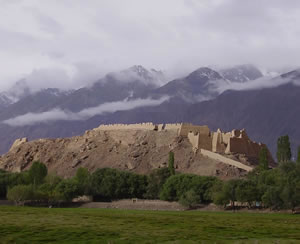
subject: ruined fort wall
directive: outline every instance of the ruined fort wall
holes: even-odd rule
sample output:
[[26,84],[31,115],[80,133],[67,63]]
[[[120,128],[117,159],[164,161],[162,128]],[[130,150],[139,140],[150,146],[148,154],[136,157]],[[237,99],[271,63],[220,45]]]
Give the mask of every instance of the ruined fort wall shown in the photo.
[[184,123],[183,123],[180,128],[179,133],[180,137],[181,136],[187,137],[189,132],[199,133],[200,135],[204,135],[208,136],[210,135],[210,131],[208,127],[209,126],[198,126],[190,124]]
[[217,153],[212,152],[204,149],[201,149],[201,154],[210,158],[221,162],[229,165],[234,166],[241,169],[248,171],[248,172],[252,170],[253,168],[249,166],[243,164],[239,162],[225,157]]
[[222,140],[224,144],[228,144],[231,137],[231,133],[229,132],[225,133],[222,133]]
[[198,134],[199,136],[199,146],[197,147],[204,149],[211,151],[212,151],[212,138],[209,133],[209,135]]
[[152,123],[140,123],[136,124],[115,124],[101,125],[95,130],[129,130],[133,129],[140,130],[152,130],[157,129],[157,125],[155,125]]
[[160,131],[162,131],[164,128],[164,124],[158,124],[157,126],[157,130]]
[[226,153],[236,153],[245,154],[245,155],[258,158],[261,150],[265,145],[253,142],[244,138],[230,138],[230,142],[226,150]]
[[199,147],[199,134],[196,134],[192,132],[188,133],[188,138],[194,149],[196,148],[197,150]]
[[216,131],[218,132],[213,132],[212,135],[212,147],[211,151],[215,152],[224,153],[227,145],[227,142],[225,146],[224,138],[222,137],[226,134],[219,132],[221,131]]
[[165,124],[164,129],[167,130],[179,130],[180,129],[182,124],[180,123],[176,123],[172,124]]

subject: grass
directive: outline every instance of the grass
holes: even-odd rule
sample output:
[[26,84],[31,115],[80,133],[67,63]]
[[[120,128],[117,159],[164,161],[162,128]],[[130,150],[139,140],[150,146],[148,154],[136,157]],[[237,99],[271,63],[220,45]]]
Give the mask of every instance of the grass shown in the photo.
[[53,208],[7,207],[0,207],[0,243],[52,243],[56,242],[67,243],[181,243],[300,243],[300,216],[287,214],[267,214],[220,212],[180,211],[144,211],[132,210],[98,209],[69,208],[65,209]]

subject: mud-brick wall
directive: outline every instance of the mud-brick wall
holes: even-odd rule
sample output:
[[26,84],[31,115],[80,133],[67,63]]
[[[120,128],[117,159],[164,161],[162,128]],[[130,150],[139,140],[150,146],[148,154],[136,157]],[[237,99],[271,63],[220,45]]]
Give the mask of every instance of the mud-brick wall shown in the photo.
[[210,131],[208,127],[209,126],[197,126],[190,124],[182,124],[179,131],[179,135],[182,136],[187,137],[189,132],[191,132],[198,133],[202,135],[206,135],[208,136],[210,135]]
[[263,145],[261,144],[259,144],[243,138],[238,138],[232,137],[234,138],[230,138],[228,147],[227,148],[226,153],[237,153],[244,154],[248,156],[257,157],[258,159],[260,151],[263,147]]
[[97,130],[119,130],[136,129],[153,130],[157,128],[157,126],[152,123],[140,123],[138,124],[116,124],[102,125],[97,128]]

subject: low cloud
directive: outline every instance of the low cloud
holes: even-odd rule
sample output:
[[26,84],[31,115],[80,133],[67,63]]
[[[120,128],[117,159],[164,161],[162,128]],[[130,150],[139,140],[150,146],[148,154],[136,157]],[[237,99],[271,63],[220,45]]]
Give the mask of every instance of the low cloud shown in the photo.
[[168,100],[169,98],[168,96],[164,96],[159,99],[155,100],[150,98],[144,99],[126,100],[107,103],[104,103],[98,106],[85,109],[82,110],[77,113],[74,113],[69,111],[65,111],[58,108],[48,111],[40,113],[27,113],[1,122],[11,126],[22,126],[33,125],[39,123],[47,123],[62,120],[67,121],[86,120],[94,116],[103,114],[108,113],[113,113],[117,111],[123,111],[141,107],[152,106],[156,106]]
[[266,76],[255,80],[242,83],[236,82],[222,83],[216,84],[215,88],[217,92],[221,93],[227,90],[255,90],[267,88],[271,88],[275,87],[289,83],[294,83],[292,84],[300,86],[300,79],[296,77],[296,73],[295,75],[291,75],[287,77],[278,76],[276,77]]

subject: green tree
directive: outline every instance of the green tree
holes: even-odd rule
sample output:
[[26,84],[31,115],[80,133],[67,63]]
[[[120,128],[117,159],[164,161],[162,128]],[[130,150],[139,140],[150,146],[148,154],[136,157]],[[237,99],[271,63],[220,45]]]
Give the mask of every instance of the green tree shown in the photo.
[[277,143],[277,155],[276,153],[278,163],[285,162],[287,162],[291,160],[291,150],[290,146],[289,137],[290,136],[286,135],[278,138]]
[[79,184],[79,188],[80,192],[81,195],[90,194],[91,188],[90,184],[91,176],[87,169],[81,167],[77,170],[75,178]]
[[147,179],[148,182],[147,187],[147,191],[145,195],[146,198],[149,199],[159,199],[159,195],[162,189],[164,184],[169,177],[171,176],[168,168],[159,168],[161,169],[156,169],[152,171],[149,175]]
[[179,203],[185,207],[192,208],[196,207],[201,201],[201,200],[198,194],[193,190],[189,190],[182,195],[181,196],[179,200]]
[[74,198],[80,195],[80,191],[77,180],[72,179],[64,179],[56,186],[55,190],[56,194],[54,195],[59,196],[60,196],[61,199],[66,201],[70,201]]
[[168,166],[170,173],[170,175],[175,175],[174,159],[174,152],[170,151],[169,154]]
[[224,186],[224,182],[219,180],[220,181],[216,181],[212,188],[212,197],[213,201],[216,205],[223,206],[225,208],[226,206],[230,201],[223,190]]
[[238,196],[237,191],[238,187],[241,183],[241,180],[237,179],[233,179],[233,180],[226,181],[223,187],[223,192],[225,199],[229,200],[230,201],[233,208],[235,208],[235,203],[238,199]]
[[297,154],[297,158],[296,162],[299,163],[300,163],[300,146],[298,146]]
[[263,147],[260,152],[259,157],[259,168],[262,170],[267,170],[269,169],[268,162],[268,152],[266,147]]
[[180,197],[190,190],[193,190],[199,197],[201,203],[211,202],[211,189],[217,179],[215,177],[201,176],[190,174],[178,174],[170,177],[166,181],[160,194],[160,199],[170,201],[179,201]]
[[59,198],[59,194],[56,192],[56,188],[57,186],[62,180],[60,177],[54,174],[48,174],[45,178],[43,184],[39,185],[38,190],[39,191],[44,194],[45,197],[47,198],[48,202],[52,202],[58,200],[60,200],[62,197]]
[[32,200],[34,197],[34,191],[32,186],[30,185],[18,185],[8,189],[7,194],[7,199],[15,202],[16,205],[24,205],[24,202],[27,200]]
[[132,173],[109,168],[103,168],[101,169],[97,169],[91,176],[92,195],[97,199],[106,200],[118,199],[135,197],[139,198],[143,198],[146,192],[147,182],[147,177],[144,175],[140,175]]
[[251,208],[254,202],[259,201],[260,199],[260,195],[255,182],[248,180],[241,180],[238,185],[236,191],[236,195],[237,201],[238,201],[242,203],[248,203],[248,206]]
[[47,175],[48,171],[46,165],[38,161],[34,161],[28,172],[30,181],[35,186],[39,185],[42,183],[44,179]]

